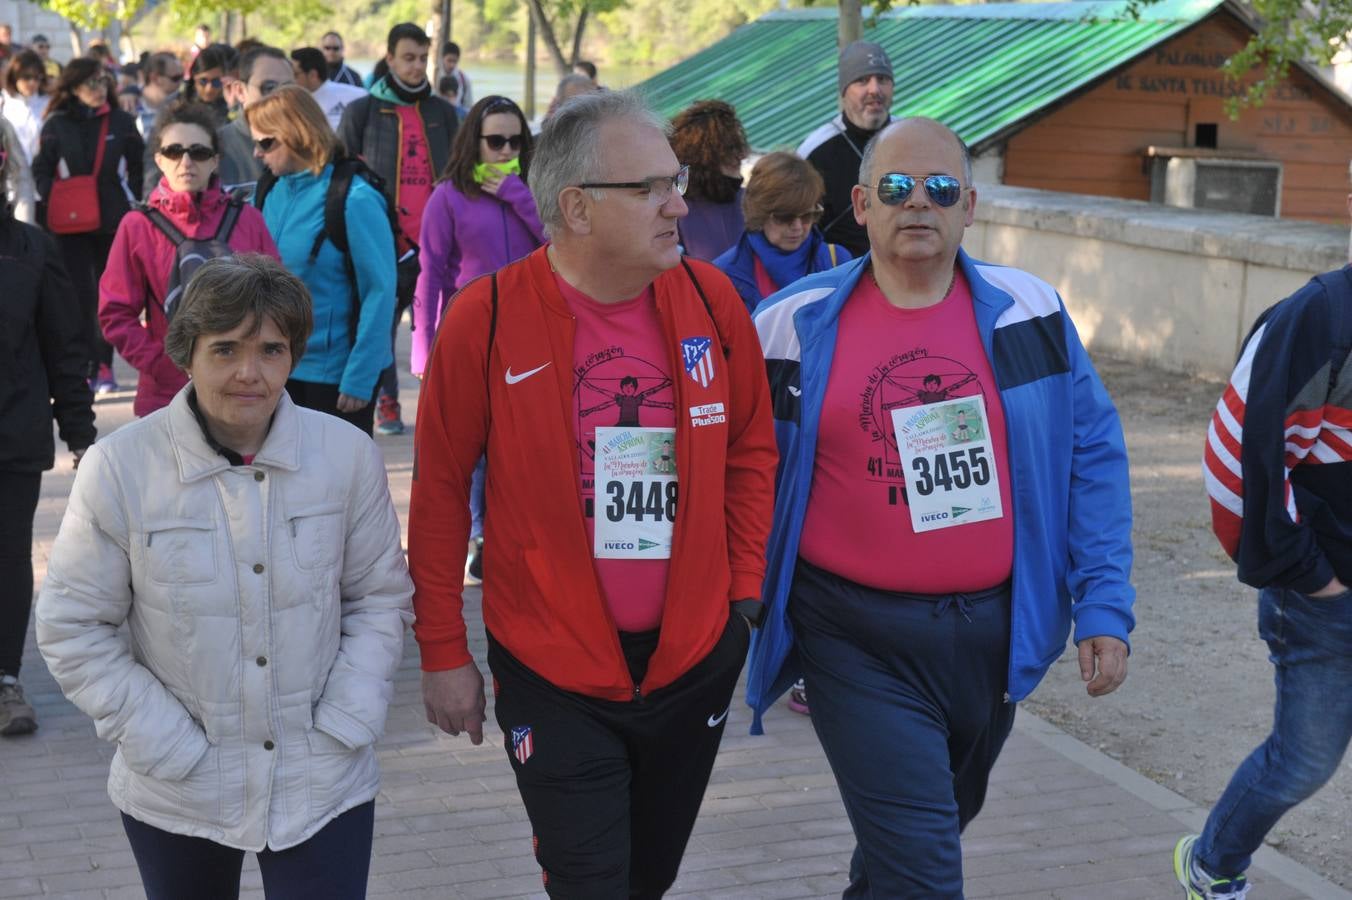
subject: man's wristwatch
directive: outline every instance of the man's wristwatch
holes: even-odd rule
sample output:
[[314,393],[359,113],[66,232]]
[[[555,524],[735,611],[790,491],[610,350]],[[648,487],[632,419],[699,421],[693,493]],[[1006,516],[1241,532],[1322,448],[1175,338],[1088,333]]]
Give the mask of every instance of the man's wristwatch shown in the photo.
[[731,602],[732,611],[741,615],[746,619],[753,629],[760,627],[765,611],[764,603],[753,598],[746,598]]

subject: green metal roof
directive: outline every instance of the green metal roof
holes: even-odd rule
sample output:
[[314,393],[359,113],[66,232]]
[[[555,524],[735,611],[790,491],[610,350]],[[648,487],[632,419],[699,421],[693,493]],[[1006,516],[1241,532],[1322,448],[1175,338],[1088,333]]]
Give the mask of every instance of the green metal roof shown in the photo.
[[[1126,16],[1127,0],[1030,4],[1004,3],[956,6],[912,6],[883,13],[863,35],[887,49],[895,70],[894,114],[929,116],[947,123],[973,148],[1086,86],[1206,17],[1226,0],[1167,0],[1144,7],[1138,20]],[[836,88],[837,16],[835,8],[777,11],[739,28],[728,37],[639,85],[662,114],[670,116],[699,99],[722,99],[735,106],[755,150],[790,149],[840,110]]]

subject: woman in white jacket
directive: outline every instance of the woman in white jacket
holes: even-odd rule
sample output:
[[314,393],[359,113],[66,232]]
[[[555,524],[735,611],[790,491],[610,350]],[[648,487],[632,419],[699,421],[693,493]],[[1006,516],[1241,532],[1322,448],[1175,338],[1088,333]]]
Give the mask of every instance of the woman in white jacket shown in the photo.
[[30,49],[19,53],[5,71],[4,92],[0,97],[0,112],[12,129],[21,153],[18,157],[21,164],[15,171],[17,175],[5,188],[18,220],[31,224],[36,224],[36,188],[30,171],[33,158],[37,155],[43,118],[49,99],[42,91],[45,75],[43,60]]
[[378,773],[373,744],[382,732],[410,611],[411,589],[380,452],[369,438],[339,418],[298,408],[283,389],[311,331],[310,299],[302,283],[269,257],[245,255],[211,260],[198,269],[169,326],[165,350],[192,379],[165,408],[123,427],[91,448],[83,459],[51,557],[37,608],[38,643],[65,695],[94,719],[98,735],[116,743],[108,792],[120,811],[149,898],[237,898],[244,850],[255,850],[269,897],[359,898],[365,895]]

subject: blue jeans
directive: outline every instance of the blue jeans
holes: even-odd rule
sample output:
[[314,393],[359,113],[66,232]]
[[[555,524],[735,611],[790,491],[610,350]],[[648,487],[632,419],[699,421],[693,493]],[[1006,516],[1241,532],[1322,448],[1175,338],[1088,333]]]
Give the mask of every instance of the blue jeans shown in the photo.
[[[300,845],[279,851],[264,848],[257,855],[266,897],[287,900],[361,900],[365,897],[372,849],[374,800],[343,812]],[[195,900],[234,900],[238,899],[244,851],[218,844],[207,839],[171,833],[141,822],[123,813],[122,820],[149,900],[175,900],[191,896]]]
[[1197,860],[1213,877],[1233,877],[1246,871],[1257,848],[1284,813],[1314,794],[1336,771],[1352,737],[1352,590],[1330,599],[1315,599],[1294,591],[1269,587],[1260,592],[1259,632],[1268,645],[1275,669],[1276,697],[1273,729],[1265,741],[1241,764],[1209,816],[1197,849]]
[[1010,594],[1008,585],[968,594],[926,595],[886,592],[859,585],[799,560],[788,607],[808,689],[811,720],[834,773],[857,841],[845,898],[962,898],[961,832],[983,806],[991,769],[1012,727],[1016,705],[1005,702],[1010,634]]

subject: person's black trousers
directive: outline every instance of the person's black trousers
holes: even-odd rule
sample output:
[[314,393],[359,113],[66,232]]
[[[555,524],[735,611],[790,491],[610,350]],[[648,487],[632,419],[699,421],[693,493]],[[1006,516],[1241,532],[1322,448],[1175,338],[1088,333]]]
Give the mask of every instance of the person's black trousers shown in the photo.
[[[304,842],[284,850],[265,849],[256,854],[266,897],[281,900],[362,900],[366,895],[373,839],[374,801],[365,802],[337,816]],[[121,819],[139,869],[148,900],[237,900],[239,893],[244,852],[203,838],[171,833],[141,822],[123,813]]]
[[53,235],[85,320],[87,346],[90,354],[89,378],[95,377],[99,365],[112,366],[113,348],[104,338],[98,318],[99,282],[104,271],[114,238],[114,234],[88,233],[87,234]]
[[292,401],[298,406],[323,412],[345,420],[360,429],[369,436],[373,432],[375,409],[374,401],[354,412],[346,413],[341,412],[336,408],[340,387],[336,384],[326,384],[290,379],[286,382],[286,390]]
[[[488,664],[493,676],[497,719],[533,830],[536,857],[542,868],[545,888],[551,898],[660,898],[675,880],[717,754],[733,693],[748,649],[750,629],[742,615],[731,614],[719,641],[707,656],[670,685],[634,702],[605,701],[558,689],[518,662],[489,634]],[[640,683],[657,642],[658,631],[620,635],[634,683]]]
[[20,668],[33,598],[34,581],[32,563],[33,522],[40,493],[41,473],[0,471],[0,674],[17,676]]

